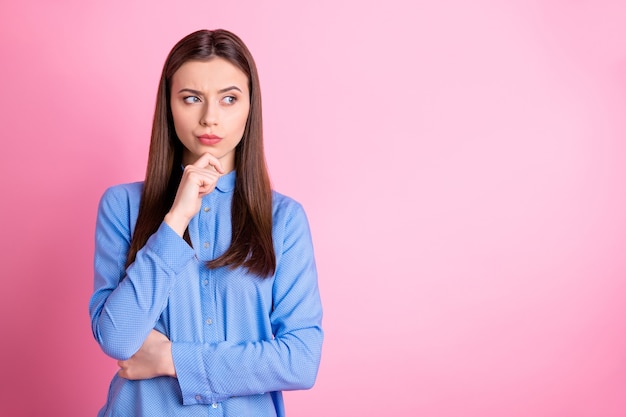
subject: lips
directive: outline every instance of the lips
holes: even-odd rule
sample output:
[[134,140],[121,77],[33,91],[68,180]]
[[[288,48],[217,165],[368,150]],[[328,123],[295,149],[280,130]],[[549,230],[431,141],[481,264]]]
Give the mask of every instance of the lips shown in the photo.
[[206,134],[199,136],[198,139],[203,145],[210,145],[208,146],[214,145],[218,143],[222,140],[222,138],[216,135],[209,134]]

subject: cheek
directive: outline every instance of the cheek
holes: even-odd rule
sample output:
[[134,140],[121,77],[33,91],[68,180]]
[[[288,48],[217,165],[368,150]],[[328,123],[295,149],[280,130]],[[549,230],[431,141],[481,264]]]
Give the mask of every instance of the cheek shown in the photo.
[[245,129],[247,122],[247,114],[238,113],[230,115],[227,119],[223,119],[225,128],[227,125],[230,132],[237,135],[242,134]]
[[249,114],[249,108],[247,111],[243,112],[239,115],[238,122],[239,127],[242,133],[245,129],[247,122]]
[[241,118],[239,122],[239,127],[242,134],[245,129],[247,124],[247,114],[246,116]]
[[172,108],[172,117],[175,128],[177,132],[180,130],[188,128],[190,123],[190,116],[187,112],[183,112],[179,110],[181,109]]

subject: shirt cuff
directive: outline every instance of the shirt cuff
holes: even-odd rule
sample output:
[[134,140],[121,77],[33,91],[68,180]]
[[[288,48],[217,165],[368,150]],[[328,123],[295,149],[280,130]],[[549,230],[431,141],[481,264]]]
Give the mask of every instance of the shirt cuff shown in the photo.
[[210,385],[205,368],[203,356],[203,343],[181,342],[172,342],[172,355],[178,381],[182,394],[184,405],[203,404],[212,404],[217,400],[216,396],[210,390]]
[[191,259],[195,256],[195,252],[193,248],[173,230],[170,226],[163,222],[158,229],[148,240],[145,246],[147,250],[155,254],[163,263],[167,267],[176,274],[181,272]]

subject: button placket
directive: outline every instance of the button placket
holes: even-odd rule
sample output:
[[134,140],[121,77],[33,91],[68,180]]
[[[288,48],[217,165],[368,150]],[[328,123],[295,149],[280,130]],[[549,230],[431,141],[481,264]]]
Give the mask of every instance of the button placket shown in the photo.
[[[206,267],[201,269],[202,278],[200,282],[201,288],[202,316],[204,317],[203,334],[203,339],[207,342],[212,342],[216,341],[216,333],[218,329],[218,325],[215,318],[217,314],[215,303],[213,302],[216,283],[213,278],[214,271]],[[216,239],[216,210],[213,210],[217,193],[212,193],[204,197],[203,205],[198,218],[200,222],[199,239],[199,252],[204,260],[213,259],[216,242],[213,240]],[[214,410],[219,414],[220,410]],[[218,408],[217,405],[212,408]]]

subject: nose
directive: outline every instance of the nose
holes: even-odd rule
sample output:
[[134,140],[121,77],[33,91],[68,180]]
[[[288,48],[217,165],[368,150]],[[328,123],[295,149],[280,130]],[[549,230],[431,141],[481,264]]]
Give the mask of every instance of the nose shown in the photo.
[[204,126],[216,125],[218,120],[218,110],[216,105],[212,104],[206,103],[203,110],[200,120],[200,124]]

